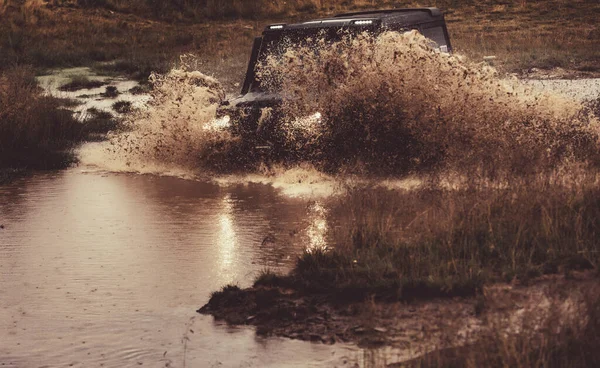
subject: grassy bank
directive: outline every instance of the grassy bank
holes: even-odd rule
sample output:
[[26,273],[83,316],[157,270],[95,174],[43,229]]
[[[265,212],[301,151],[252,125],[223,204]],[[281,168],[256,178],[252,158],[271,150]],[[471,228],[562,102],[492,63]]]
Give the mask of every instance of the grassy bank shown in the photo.
[[551,182],[556,179],[537,179],[532,182],[513,182],[502,188],[468,186],[462,189],[447,189],[434,185],[415,191],[397,192],[380,189],[358,189],[352,191],[333,207],[331,213],[336,225],[332,250],[313,249],[300,257],[291,275],[280,277],[267,272],[259,277],[254,286],[289,286],[307,293],[324,293],[338,298],[363,299],[370,296],[385,300],[393,300],[429,297],[474,295],[486,284],[516,281],[525,282],[541,275],[597,268],[600,260],[600,247],[597,240],[600,229],[600,189],[595,184],[595,178],[587,177],[577,184],[564,185]]
[[115,128],[115,121],[100,112],[85,122],[80,122],[74,118],[72,112],[67,109],[69,102],[43,94],[35,79],[33,69],[25,67],[15,67],[0,72],[0,170],[4,170],[0,181],[4,181],[14,177],[15,171],[10,169],[49,169],[64,168],[75,162],[76,158],[73,152],[74,148],[81,142],[93,136],[104,133]]
[[46,169],[65,167],[75,160],[72,150],[74,146],[81,138],[81,124],[74,119],[71,112],[62,108],[60,100],[42,95],[31,69],[18,67],[4,71],[0,76],[0,168],[13,168]]
[[[598,285],[600,193],[595,175],[579,171],[577,175],[564,173],[535,178],[489,183],[462,183],[453,187],[429,183],[416,190],[391,190],[379,188],[354,188],[331,204],[328,214],[330,249],[310,248],[302,255],[289,275],[278,275],[269,271],[262,272],[248,290],[230,285],[212,294],[209,302],[198,311],[233,324],[257,325],[257,332],[330,343],[337,340],[369,344],[398,344],[404,348],[404,331],[417,328],[420,334],[412,340],[418,346],[422,343],[430,353],[419,359],[394,366],[401,367],[505,367],[560,366],[595,367],[599,358],[595,347],[600,339],[597,330],[600,295]],[[457,331],[474,322],[471,335],[457,337]],[[431,333],[421,332],[421,323]],[[446,320],[456,318],[456,326]]]
[[560,306],[553,306],[543,321],[539,322],[541,316],[530,313],[512,330],[499,320],[491,320],[490,329],[479,336],[475,342],[456,348],[449,348],[440,350],[408,363],[395,365],[393,367],[510,367],[543,367],[547,368],[570,367],[584,368],[600,366],[600,353],[597,348],[600,343],[600,297],[598,288],[584,292],[579,303],[572,305],[570,310],[561,310]]

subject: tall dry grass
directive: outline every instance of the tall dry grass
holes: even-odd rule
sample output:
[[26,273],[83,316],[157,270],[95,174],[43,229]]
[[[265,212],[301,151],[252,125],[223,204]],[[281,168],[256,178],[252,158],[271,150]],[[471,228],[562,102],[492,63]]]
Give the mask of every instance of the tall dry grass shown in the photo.
[[383,300],[391,300],[475,294],[486,284],[516,280],[524,282],[545,274],[568,273],[573,270],[599,269],[600,249],[597,239],[600,229],[600,189],[597,175],[580,171],[575,174],[558,173],[526,180],[516,179],[493,185],[488,182],[462,184],[453,188],[442,185],[437,180],[413,190],[391,190],[375,187],[352,188],[332,204],[329,212],[331,233],[329,249],[312,249],[303,255],[290,275],[281,279],[266,274],[257,283],[282,284],[306,291],[337,295],[341,298],[361,299],[371,295]]
[[[567,367],[580,368],[595,367],[600,364],[600,353],[597,348],[600,343],[600,291],[597,286],[582,292],[572,290],[567,293],[559,291],[550,296],[553,303],[547,309],[539,305],[532,311],[525,312],[516,323],[493,317],[485,331],[479,334],[473,343],[462,347],[439,350],[401,366],[412,367],[464,367],[468,368],[483,367],[511,367],[520,368],[541,367],[550,368]],[[568,294],[561,298],[560,294]]]
[[31,68],[17,67],[3,71],[0,75],[0,168],[13,168],[46,169],[65,167],[76,160],[72,150],[77,142],[82,139],[82,129],[83,125],[74,119],[71,112],[62,108],[59,100],[42,94],[38,86]]

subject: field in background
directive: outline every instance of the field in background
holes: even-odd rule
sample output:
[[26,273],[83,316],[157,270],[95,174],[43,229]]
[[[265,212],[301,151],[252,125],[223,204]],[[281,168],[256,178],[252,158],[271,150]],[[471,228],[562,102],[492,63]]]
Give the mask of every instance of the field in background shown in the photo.
[[253,38],[261,33],[263,27],[270,22],[294,21],[330,15],[337,12],[398,6],[437,6],[446,12],[452,40],[457,51],[478,60],[485,56],[497,56],[496,65],[505,72],[522,72],[535,67],[543,69],[559,67],[586,72],[600,72],[600,32],[596,18],[600,11],[600,3],[593,0],[567,0],[463,1],[449,0],[427,1],[370,1],[360,0],[248,1],[237,0],[223,1],[202,0],[156,1],[81,0],[77,1],[1,0],[0,5],[0,68],[16,64],[29,64],[39,68],[91,65],[143,79],[152,71],[165,72],[176,62],[180,54],[193,52],[204,63],[198,68],[221,79],[231,92],[242,79]]

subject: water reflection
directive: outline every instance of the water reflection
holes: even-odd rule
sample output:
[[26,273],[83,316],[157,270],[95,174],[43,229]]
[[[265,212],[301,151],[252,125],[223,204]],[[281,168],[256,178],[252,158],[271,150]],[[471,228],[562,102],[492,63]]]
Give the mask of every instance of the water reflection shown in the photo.
[[232,263],[232,259],[234,251],[237,245],[237,239],[233,216],[234,210],[233,202],[229,193],[228,192],[222,200],[222,207],[219,214],[218,223],[219,224],[217,246],[218,244],[218,251],[221,256],[221,272],[226,274]]
[[306,248],[308,252],[316,250],[323,250],[327,249],[328,242],[327,239],[328,231],[327,214],[327,210],[322,202],[316,201],[309,208],[309,220],[310,222],[306,232],[309,242]]
[[[306,247],[320,247],[326,244],[327,226],[325,204],[316,202],[307,208],[306,200],[281,198],[273,188],[261,185],[242,185],[225,188],[210,184],[153,176],[86,173],[74,169],[56,173],[39,174],[0,188],[0,222],[5,226],[0,235],[0,365],[23,367],[37,366],[112,367],[136,366],[181,367],[185,356],[189,366],[202,367],[222,363],[226,366],[336,366],[342,351],[349,354],[344,346],[330,347],[282,339],[257,340],[252,329],[215,327],[211,317],[196,316],[186,351],[182,342],[196,309],[207,301],[210,293],[230,282],[246,287],[265,266],[285,273]],[[273,242],[262,242],[268,234]]]

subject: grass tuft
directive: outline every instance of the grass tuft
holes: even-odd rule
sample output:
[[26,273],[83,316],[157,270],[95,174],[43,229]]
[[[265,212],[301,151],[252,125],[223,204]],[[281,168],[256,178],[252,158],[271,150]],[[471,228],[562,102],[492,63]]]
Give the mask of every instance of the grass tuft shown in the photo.
[[130,113],[132,110],[132,106],[131,102],[127,101],[121,101],[123,100],[115,102],[112,106],[112,108],[117,112],[123,114]]

